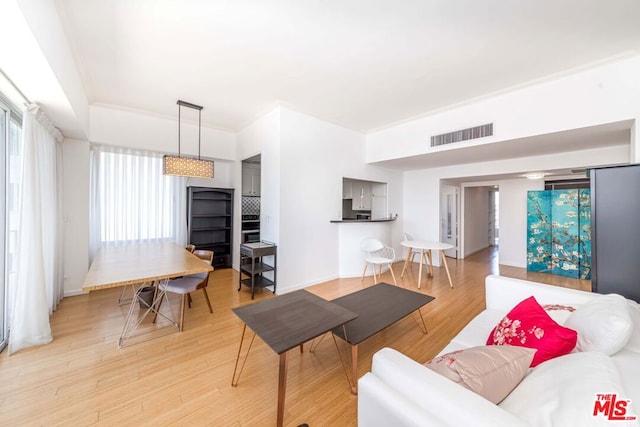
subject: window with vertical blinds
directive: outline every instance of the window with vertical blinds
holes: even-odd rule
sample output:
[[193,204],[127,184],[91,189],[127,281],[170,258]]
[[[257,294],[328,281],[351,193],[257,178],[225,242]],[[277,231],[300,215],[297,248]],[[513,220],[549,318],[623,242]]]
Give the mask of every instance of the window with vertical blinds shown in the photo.
[[183,245],[186,235],[186,184],[183,177],[165,176],[162,172],[162,155],[157,153],[143,152],[99,146],[92,147],[91,176],[92,181],[91,210],[92,245],[98,247],[111,244],[144,241],[171,240]]

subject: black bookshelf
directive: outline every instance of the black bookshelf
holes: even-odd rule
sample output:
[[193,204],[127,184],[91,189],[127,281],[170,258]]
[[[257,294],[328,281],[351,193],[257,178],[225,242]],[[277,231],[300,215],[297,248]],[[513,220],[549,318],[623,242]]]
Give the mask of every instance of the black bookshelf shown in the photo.
[[210,250],[214,252],[213,266],[217,268],[230,268],[232,264],[233,234],[233,206],[234,190],[214,188],[189,186],[188,191],[187,215],[189,243],[195,245],[197,249]]

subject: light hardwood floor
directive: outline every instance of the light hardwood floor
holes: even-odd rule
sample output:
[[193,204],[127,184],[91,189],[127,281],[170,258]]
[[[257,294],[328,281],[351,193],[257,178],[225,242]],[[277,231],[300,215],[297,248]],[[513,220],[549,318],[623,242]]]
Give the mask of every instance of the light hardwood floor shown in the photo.
[[[128,306],[116,306],[121,289],[111,289],[64,299],[51,319],[54,342],[48,345],[22,351],[10,356],[4,351],[0,356],[0,426],[46,425],[172,425],[267,426],[275,424],[278,363],[278,356],[259,339],[255,341],[238,386],[231,388],[231,379],[243,324],[229,309],[251,302],[248,290],[237,291],[237,273],[230,269],[216,270],[208,287],[215,313],[209,313],[201,292],[195,292],[192,308],[186,313],[184,331],[121,349],[116,345]],[[484,308],[484,277],[490,273],[581,289],[590,289],[590,282],[527,272],[523,269],[497,265],[497,250],[490,248],[461,261],[448,260],[455,288],[450,288],[443,268],[434,268],[434,278],[423,278],[421,291],[437,298],[422,310],[429,333],[424,335],[412,315],[398,322],[360,345],[358,377],[370,370],[372,354],[384,346],[393,347],[422,363],[435,356],[468,321]],[[351,394],[332,339],[323,339],[314,354],[294,351],[290,354],[284,424],[294,426],[304,423],[314,426],[356,426],[357,417],[357,397]],[[307,289],[329,300],[362,288],[360,278],[335,280]],[[402,263],[393,265],[400,285],[415,290],[418,272],[417,264],[400,280]],[[256,292],[256,300],[273,297],[270,291]],[[344,357],[349,349],[339,341]],[[373,279],[369,276],[364,282],[365,287],[371,285]],[[385,273],[382,278],[391,283],[390,273]]]

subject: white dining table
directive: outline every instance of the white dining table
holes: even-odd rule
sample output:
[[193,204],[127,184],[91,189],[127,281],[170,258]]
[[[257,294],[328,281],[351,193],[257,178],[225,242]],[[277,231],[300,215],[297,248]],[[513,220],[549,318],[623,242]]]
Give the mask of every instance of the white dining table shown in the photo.
[[418,280],[418,288],[422,287],[421,286],[422,270],[425,259],[428,263],[429,274],[433,276],[432,250],[439,251],[442,256],[441,258],[449,281],[450,287],[453,288],[453,284],[444,251],[453,248],[453,245],[446,243],[435,241],[413,240],[406,240],[401,242],[401,245],[408,248],[404,266],[401,277],[403,277],[411,260],[412,251],[415,249],[420,251],[420,262]]

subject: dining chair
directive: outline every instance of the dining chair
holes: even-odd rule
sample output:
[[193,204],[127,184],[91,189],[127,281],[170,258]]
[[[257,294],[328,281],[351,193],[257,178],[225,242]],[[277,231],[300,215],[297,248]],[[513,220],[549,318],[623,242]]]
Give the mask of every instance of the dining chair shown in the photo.
[[[414,263],[414,259],[415,255],[420,255],[421,250],[413,248],[411,251],[410,260],[409,258],[410,265],[410,269],[412,266],[413,261]],[[411,241],[415,240],[411,234],[407,233],[403,233],[403,241]]]
[[[214,313],[206,290],[211,272],[206,272],[185,276],[169,281],[165,285],[160,285],[160,289],[164,291],[181,295],[181,304],[179,330],[183,332],[185,306],[188,299],[189,309],[191,306],[191,297],[190,293],[198,290],[202,290],[210,313]],[[204,261],[211,266],[215,252],[206,250],[196,250],[192,253]],[[164,298],[163,294],[158,304],[157,311],[159,311]],[[157,315],[156,313],[154,320]]]
[[194,244],[189,244],[184,248],[191,253],[193,253],[195,251],[196,247]]
[[[361,247],[365,260],[365,265],[361,281],[363,281],[369,264],[371,264],[373,268],[374,284],[378,284],[378,279],[382,272],[382,266],[387,264],[395,284],[398,285],[393,271],[392,264],[395,260],[395,250],[391,247],[385,245],[379,240],[372,238],[367,238],[362,242]],[[376,266],[378,266],[379,273],[376,276]]]

